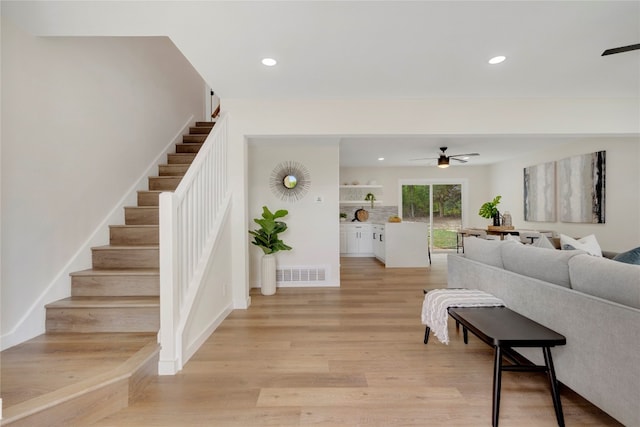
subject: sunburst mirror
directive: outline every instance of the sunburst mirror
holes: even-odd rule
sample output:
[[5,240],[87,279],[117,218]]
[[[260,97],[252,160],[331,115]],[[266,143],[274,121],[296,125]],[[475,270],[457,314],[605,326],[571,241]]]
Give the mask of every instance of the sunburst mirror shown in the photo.
[[270,182],[271,189],[274,194],[283,200],[293,202],[300,200],[306,195],[310,186],[310,178],[308,169],[302,164],[296,161],[284,161],[277,165],[271,173]]

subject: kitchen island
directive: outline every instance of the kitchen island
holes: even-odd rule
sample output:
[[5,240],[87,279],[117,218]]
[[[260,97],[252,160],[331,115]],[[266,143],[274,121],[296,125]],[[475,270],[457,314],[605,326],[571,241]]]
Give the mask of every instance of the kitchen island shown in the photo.
[[387,268],[406,267],[429,267],[428,246],[428,224],[420,222],[401,222],[399,223],[384,223],[384,230],[385,255],[384,262]]
[[428,224],[419,222],[379,223],[356,222],[341,224],[340,242],[341,256],[375,257],[385,264],[386,268],[429,267],[428,250]]

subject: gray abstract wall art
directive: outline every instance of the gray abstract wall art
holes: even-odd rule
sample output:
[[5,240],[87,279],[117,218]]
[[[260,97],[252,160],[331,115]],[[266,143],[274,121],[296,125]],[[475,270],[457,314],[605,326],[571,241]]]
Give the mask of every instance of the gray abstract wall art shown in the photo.
[[606,154],[606,150],[572,157],[558,161],[560,221],[565,222],[590,223],[605,223],[605,202]]
[[556,222],[556,198],[555,161],[524,168],[524,217],[525,221],[543,222]]

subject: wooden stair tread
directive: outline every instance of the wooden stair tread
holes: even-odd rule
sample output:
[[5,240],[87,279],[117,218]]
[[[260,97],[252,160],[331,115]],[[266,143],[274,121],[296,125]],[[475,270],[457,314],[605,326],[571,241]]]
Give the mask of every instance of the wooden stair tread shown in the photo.
[[71,297],[56,301],[46,305],[46,308],[101,308],[124,307],[159,307],[159,297],[155,296],[135,296],[119,297],[107,296],[105,297],[98,296],[94,297]]
[[159,249],[159,245],[130,245],[132,246],[124,245],[105,245],[90,248],[95,251],[106,250],[150,250]]
[[190,165],[191,164],[185,163],[164,163],[157,165],[160,167],[169,168],[180,169],[185,168],[183,169],[188,169]]
[[159,203],[159,195],[164,191],[171,192],[171,190],[138,190],[137,193],[137,199],[138,207],[146,206],[149,207],[158,207]]
[[141,276],[159,276],[159,269],[144,269],[88,269],[80,271],[70,273],[71,276],[91,276],[96,275],[121,276],[130,276],[134,275]]
[[211,132],[212,127],[204,126],[191,126],[193,127],[189,127],[189,134],[207,134]]
[[188,164],[192,163],[196,155],[196,153],[182,152],[176,152],[178,153],[169,154],[168,157],[168,163],[171,164]]
[[[146,228],[148,229],[159,228],[159,225],[147,224],[119,224],[115,225],[109,225],[110,228]],[[148,206],[143,206],[146,207]]]
[[[98,390],[107,390],[119,381],[128,382],[128,399],[132,400],[149,378],[149,370],[157,361],[159,346],[156,333],[67,333],[60,332],[39,336],[2,352],[3,426],[17,421],[21,425],[59,425],[63,418],[73,425],[88,424],[120,409],[122,399],[114,399],[110,391],[102,392]],[[97,411],[94,416],[92,407],[106,409],[107,413]],[[28,374],[38,369],[38,375]]]

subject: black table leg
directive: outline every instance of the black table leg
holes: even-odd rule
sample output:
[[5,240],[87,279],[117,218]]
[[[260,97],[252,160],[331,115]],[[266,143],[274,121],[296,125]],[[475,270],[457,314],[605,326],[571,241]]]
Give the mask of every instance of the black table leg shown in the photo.
[[558,424],[560,427],[564,427],[564,420],[557,380],[556,379],[554,367],[551,353],[549,347],[543,347],[543,352],[548,375],[551,386],[551,390],[554,407]]
[[427,344],[429,339],[430,329],[430,327],[428,326],[426,326],[425,331],[424,340],[424,344]]
[[493,392],[493,398],[492,421],[492,426],[497,427],[499,418],[500,395],[501,385],[502,359],[502,352],[500,346],[495,346],[494,367]]

